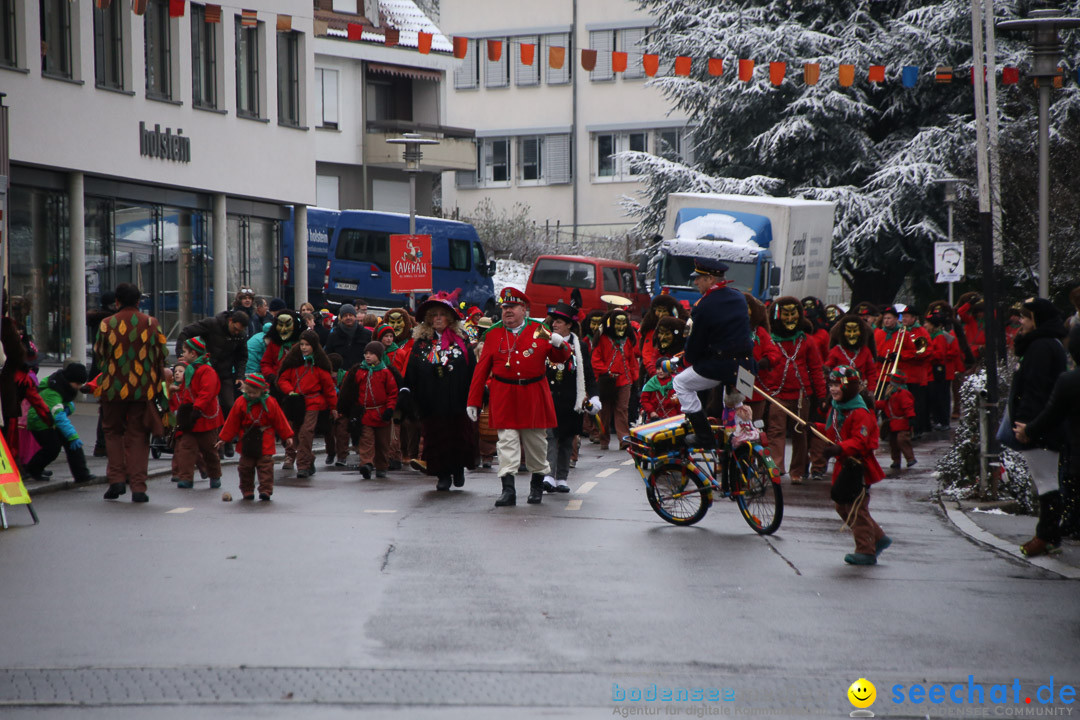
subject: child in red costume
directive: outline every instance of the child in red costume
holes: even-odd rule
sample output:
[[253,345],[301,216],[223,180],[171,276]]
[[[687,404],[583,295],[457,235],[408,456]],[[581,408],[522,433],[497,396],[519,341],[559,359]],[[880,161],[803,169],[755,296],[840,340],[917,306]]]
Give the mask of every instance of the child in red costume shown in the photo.
[[673,388],[673,378],[677,371],[677,365],[669,358],[662,358],[655,364],[654,373],[645,384],[641,393],[640,404],[647,422],[680,414],[680,404]]
[[269,501],[273,493],[273,457],[275,450],[275,434],[283,440],[286,448],[291,447],[293,432],[278,403],[269,394],[270,384],[260,373],[251,373],[246,376],[243,386],[243,395],[235,402],[219,437],[218,447],[239,440],[240,459],[238,466],[240,492],[244,500],[254,500],[255,478],[257,472],[259,500]]
[[882,400],[877,401],[876,408],[883,413],[888,424],[890,449],[892,460],[891,469],[899,469],[901,453],[906,460],[908,468],[915,465],[917,461],[914,455],[911,442],[912,423],[915,417],[914,400],[910,392],[906,387],[906,375],[900,370],[888,377],[889,384]]
[[175,446],[177,488],[193,489],[193,478],[197,460],[200,456],[206,466],[211,488],[220,488],[221,468],[220,461],[215,445],[218,430],[224,422],[218,398],[220,391],[220,379],[210,363],[205,344],[201,338],[195,337],[185,341],[180,359],[188,364],[177,397],[177,428],[182,432]]
[[298,478],[305,478],[315,474],[315,459],[312,448],[319,413],[329,410],[332,421],[337,419],[337,389],[331,372],[332,366],[313,330],[305,330],[298,341],[286,354],[280,365],[280,373],[277,379],[278,388],[287,397],[286,408],[293,403],[296,416],[291,409],[287,415],[297,436],[296,449],[287,449],[285,469],[290,469],[295,459]]
[[373,340],[365,347],[364,362],[351,369],[342,389],[343,394],[349,394],[353,404],[353,415],[360,418],[359,454],[361,463],[360,471],[365,479],[370,479],[373,471],[378,478],[385,478],[388,467],[393,415],[398,399],[398,384],[391,369],[385,362],[383,343]]

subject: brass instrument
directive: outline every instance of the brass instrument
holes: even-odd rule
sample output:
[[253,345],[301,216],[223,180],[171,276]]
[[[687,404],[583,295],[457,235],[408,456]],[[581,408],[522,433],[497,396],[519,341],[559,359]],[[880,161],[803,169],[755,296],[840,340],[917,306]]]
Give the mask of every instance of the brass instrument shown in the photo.
[[916,356],[922,357],[929,349],[929,341],[924,337],[920,336],[914,338],[914,345],[916,349]]
[[538,328],[534,331],[533,336],[534,339],[542,339],[549,340],[552,334],[551,330],[544,324],[540,323]]
[[907,332],[906,328],[902,328],[897,335],[899,335],[893,349],[895,356],[891,369],[887,369],[887,362],[883,364],[882,371],[879,375],[877,386],[875,390],[875,401],[879,400],[884,396],[884,391],[888,384],[888,376],[894,374],[898,367],[900,359],[900,355]]

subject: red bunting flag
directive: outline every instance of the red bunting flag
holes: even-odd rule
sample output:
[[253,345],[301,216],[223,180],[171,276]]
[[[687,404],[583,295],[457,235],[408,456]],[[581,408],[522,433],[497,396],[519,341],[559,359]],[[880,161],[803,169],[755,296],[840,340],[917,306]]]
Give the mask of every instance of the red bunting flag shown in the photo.
[[885,66],[881,65],[870,65],[868,73],[868,81],[872,83],[883,83],[885,80]]
[[523,65],[529,66],[533,65],[535,58],[535,44],[529,43],[520,43],[520,60]]
[[[258,23],[257,18],[257,11],[253,10],[242,10],[241,15],[241,27],[257,27]],[[353,39],[352,34],[351,26],[350,24],[349,39]],[[355,39],[359,40],[359,33]]]
[[549,65],[552,69],[559,70],[563,68],[565,61],[565,57],[566,51],[565,47],[557,46],[551,46],[549,49]]
[[815,85],[818,83],[820,76],[820,64],[816,63],[805,63],[803,77],[805,85]]
[[718,77],[723,75],[723,58],[710,58],[708,62],[708,71],[711,76]]
[[278,14],[277,17],[276,27],[278,32],[290,32],[292,29],[292,20],[291,15],[283,14]]
[[786,62],[770,62],[769,69],[770,82],[775,86],[782,84],[786,74]]
[[487,39],[486,43],[487,49],[487,57],[490,62],[497,62],[501,59],[502,51],[502,40]]
[[204,6],[204,19],[206,23],[210,23],[219,24],[221,21],[221,5],[214,5],[208,4]]
[[1017,84],[1019,79],[1019,69],[1015,67],[1009,67],[1007,66],[1002,68],[1002,83],[1007,85],[1010,84]]
[[626,52],[614,51],[612,54],[612,68],[613,72],[625,72],[628,64],[628,56]]
[[643,68],[647,77],[654,77],[658,71],[659,67],[659,56],[656,54],[644,54],[642,58]]
[[466,55],[468,48],[468,43],[469,39],[465,37],[453,37],[454,58],[459,59],[463,59]]
[[692,58],[685,56],[679,56],[675,58],[674,71],[675,75],[684,76],[688,76],[691,74],[692,64]]
[[132,0],[132,10],[134,14],[140,16],[144,15],[146,8],[147,4],[147,0]]
[[95,0],[95,7],[102,10],[107,10],[111,4],[111,0]]
[[937,66],[935,73],[935,81],[938,83],[951,83],[953,75],[953,68],[950,66]]
[[400,31],[396,28],[386,27],[388,28],[384,28],[384,45],[387,47],[394,47],[399,43],[400,37]]
[[362,24],[356,23],[347,23],[347,39],[351,41],[360,41],[362,38],[363,28]]
[[178,18],[184,16],[186,3],[185,0],[169,0],[169,18]]
[[431,50],[433,35],[434,34],[422,31],[418,31],[418,51],[422,54],[429,54]]
[[854,83],[855,66],[851,64],[840,64],[838,70],[838,80],[841,87],[849,87]]
[[753,76],[754,66],[755,64],[753,60],[739,59],[738,62],[738,76],[740,81],[745,82],[750,82]]
[[590,72],[595,69],[597,58],[597,51],[594,49],[582,49],[581,54],[581,63],[584,70]]

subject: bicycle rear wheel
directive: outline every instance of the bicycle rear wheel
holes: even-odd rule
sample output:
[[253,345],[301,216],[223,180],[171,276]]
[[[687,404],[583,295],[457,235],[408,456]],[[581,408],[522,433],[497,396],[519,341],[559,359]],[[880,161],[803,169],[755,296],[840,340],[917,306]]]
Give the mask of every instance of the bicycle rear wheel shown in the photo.
[[658,466],[650,475],[647,486],[647,495],[651,508],[664,520],[675,525],[686,526],[694,524],[704,517],[708,510],[711,499],[710,492],[700,478],[695,474],[686,470],[681,464],[667,463]]
[[737,460],[738,467],[732,467],[733,474],[737,475],[740,468],[745,475],[745,481],[737,477],[732,479],[741,487],[742,492],[737,495],[737,503],[745,520],[755,532],[765,535],[774,533],[780,526],[783,516],[783,503],[781,486],[773,481],[772,476],[777,471],[775,465],[769,456],[755,451],[750,454],[748,460]]

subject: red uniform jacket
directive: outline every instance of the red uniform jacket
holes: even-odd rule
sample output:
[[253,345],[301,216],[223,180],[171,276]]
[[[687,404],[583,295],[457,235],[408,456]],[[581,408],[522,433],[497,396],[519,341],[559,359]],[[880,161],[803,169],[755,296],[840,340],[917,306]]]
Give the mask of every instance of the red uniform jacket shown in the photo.
[[[218,399],[220,391],[220,381],[217,374],[210,365],[204,363],[197,366],[190,383],[185,382],[180,388],[178,394],[178,405],[191,404],[203,415],[194,422],[191,432],[203,432],[217,429],[223,425],[224,421]],[[190,365],[186,372],[191,373]]]
[[985,332],[980,321],[971,312],[971,307],[969,303],[965,303],[956,308],[957,313],[964,326],[965,335],[972,353],[978,355],[985,344]]
[[878,379],[878,366],[869,348],[863,345],[853,356],[843,345],[837,344],[830,349],[825,365],[830,370],[842,365],[847,365],[853,367],[858,371],[866,386],[872,390],[876,387]]
[[623,387],[637,381],[639,374],[639,363],[637,349],[634,343],[628,338],[623,341],[621,348],[617,348],[615,344],[609,336],[603,334],[592,352],[592,362],[594,373],[597,378],[606,374],[614,375],[616,387]]
[[390,425],[393,420],[384,420],[382,416],[388,410],[393,411],[396,406],[398,395],[397,383],[391,370],[386,366],[373,372],[365,365],[361,364],[356,371],[356,381],[359,388],[359,394],[357,401],[364,411],[361,420],[363,425],[371,427],[382,427]]
[[403,378],[405,376],[409,358],[414,342],[413,338],[409,338],[407,342],[401,345],[393,354],[391,362],[393,366]]
[[[932,374],[930,338],[929,334],[925,328],[921,326],[908,328],[901,352],[899,369],[906,373],[908,385],[926,385],[932,378]],[[915,342],[920,339],[927,343],[927,350],[920,355]]]
[[841,470],[843,458],[854,457],[864,464],[864,480],[867,485],[872,485],[884,478],[884,474],[875,457],[875,451],[879,444],[879,429],[874,415],[870,410],[860,407],[849,412],[838,432],[835,425],[826,431],[824,423],[816,423],[819,430],[833,441],[838,443],[841,449],[841,454],[834,465],[833,482],[834,484]]
[[328,371],[314,366],[305,364],[298,367],[294,367],[282,372],[277,382],[279,388],[284,394],[299,393],[305,397],[305,406],[307,411],[319,411],[336,408],[337,399],[335,381]]
[[946,364],[946,379],[953,380],[957,373],[963,373],[965,369],[965,358],[959,342],[953,334],[949,333],[948,335],[951,339],[949,345],[948,356]]
[[822,328],[819,328],[810,335],[817,343],[820,356],[824,358],[828,355],[829,349],[829,345],[831,340],[829,331]]
[[[768,372],[783,365],[784,359],[782,354],[774,342],[770,333],[763,326],[759,326],[753,330],[751,337],[753,344],[753,358],[759,363],[764,359],[768,360],[768,367],[759,370],[759,375],[766,376]],[[751,402],[765,401],[765,395],[756,391],[746,401]]]
[[260,363],[260,373],[267,378],[276,377],[285,354],[286,350],[279,344],[268,339]]
[[284,440],[293,436],[293,431],[276,400],[270,396],[266,399],[266,412],[259,403],[254,403],[249,412],[246,396],[241,396],[235,402],[219,435],[219,439],[226,443],[230,443],[242,436],[249,427],[256,425],[262,429],[262,455],[271,457],[275,451],[275,434]]
[[554,406],[546,376],[545,360],[550,359],[552,363],[565,363],[571,356],[572,350],[565,344],[558,348],[552,347],[548,339],[533,337],[540,323],[527,318],[523,327],[516,335],[498,322],[485,333],[483,350],[471,382],[467,406],[482,407],[484,387],[491,379],[489,399],[490,427],[497,429],[555,428],[557,422]]
[[806,397],[826,398],[828,396],[823,369],[823,365],[817,342],[811,337],[799,332],[791,339],[784,339],[774,335],[772,339],[781,354],[781,360],[761,375],[766,388],[775,399],[788,400],[798,399],[801,391]]
[[876,408],[884,413],[890,431],[906,431],[911,429],[910,420],[915,418],[914,400],[912,394],[906,388],[896,388],[889,391],[884,399],[877,401]]
[[[926,363],[917,358],[914,340],[916,336],[914,330],[903,333],[903,339],[900,351],[900,362],[897,368],[906,374],[907,384],[920,385],[926,384]],[[902,326],[898,324],[891,334],[883,328],[875,330],[877,352],[883,357],[887,357],[892,351],[899,340]],[[893,360],[886,359],[881,371],[887,372],[892,369]],[[929,336],[921,326],[915,330],[921,330],[924,337],[929,343]]]
[[934,379],[933,370],[936,366],[944,368],[946,375],[946,379],[951,379],[949,372],[949,368],[951,361],[949,347],[953,341],[952,337],[945,332],[941,331],[930,338],[930,345],[925,357],[927,357],[927,364],[929,371],[927,378],[928,382]]
[[640,356],[646,377],[651,377],[656,373],[655,366],[660,356],[658,348],[652,342],[656,330],[650,330],[642,336],[640,348]]

